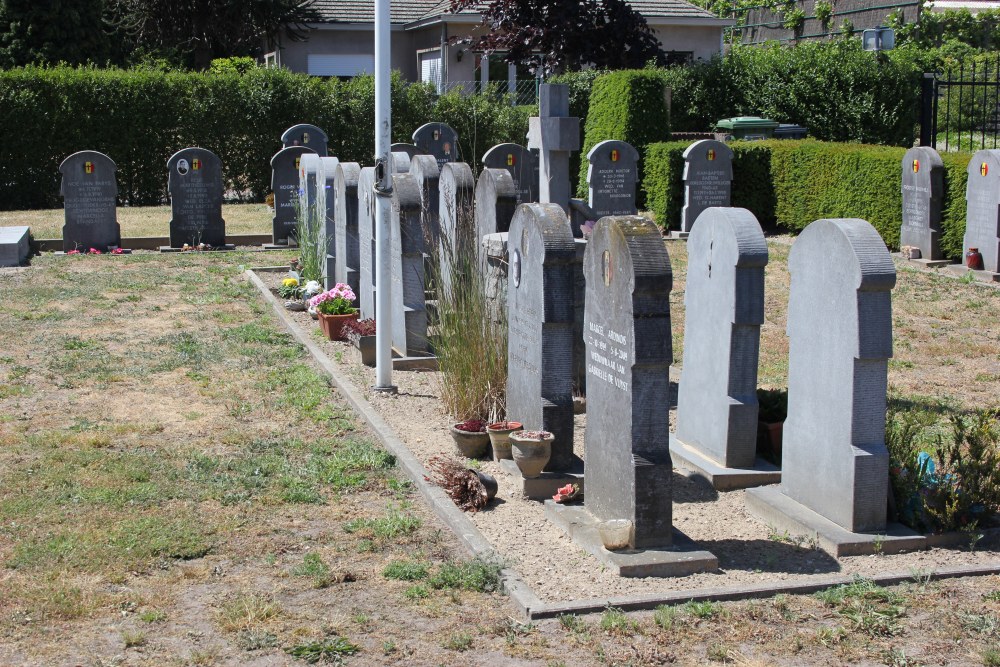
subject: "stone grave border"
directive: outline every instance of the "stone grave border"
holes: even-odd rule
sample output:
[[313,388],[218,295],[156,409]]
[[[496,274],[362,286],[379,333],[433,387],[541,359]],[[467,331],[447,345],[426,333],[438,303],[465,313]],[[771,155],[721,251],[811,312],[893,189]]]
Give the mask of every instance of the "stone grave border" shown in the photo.
[[[472,522],[439,487],[426,480],[427,471],[353,383],[305,332],[291,319],[278,298],[273,295],[256,274],[287,271],[287,267],[250,267],[245,273],[292,337],[305,348],[362,420],[368,425],[382,444],[396,457],[400,467],[433,511],[457,537],[461,545],[472,555],[488,557],[495,554],[493,547]],[[503,589],[521,617],[528,621],[557,617],[564,614],[585,614],[602,613],[610,606],[626,611],[651,610],[662,604],[680,604],[690,601],[731,601],[766,598],[781,594],[810,594],[833,586],[850,584],[855,581],[854,575],[832,575],[802,582],[776,582],[730,587],[713,587],[673,592],[543,603],[515,569],[508,567],[502,570]],[[1000,574],[1000,562],[988,565],[944,567],[918,574],[931,580]],[[913,581],[918,575],[913,572],[886,572],[869,577],[878,585],[887,586]]]

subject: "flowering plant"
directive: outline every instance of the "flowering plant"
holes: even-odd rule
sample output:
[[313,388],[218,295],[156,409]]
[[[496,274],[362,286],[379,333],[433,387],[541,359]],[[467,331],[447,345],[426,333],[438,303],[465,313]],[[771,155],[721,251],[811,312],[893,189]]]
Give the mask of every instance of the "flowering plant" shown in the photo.
[[553,498],[556,503],[566,503],[578,498],[581,493],[580,488],[578,484],[568,484],[563,487],[559,488]]
[[350,304],[357,298],[349,285],[342,283],[337,283],[332,289],[320,293],[309,300],[309,306],[321,314],[330,315],[344,315],[357,313],[357,309]]

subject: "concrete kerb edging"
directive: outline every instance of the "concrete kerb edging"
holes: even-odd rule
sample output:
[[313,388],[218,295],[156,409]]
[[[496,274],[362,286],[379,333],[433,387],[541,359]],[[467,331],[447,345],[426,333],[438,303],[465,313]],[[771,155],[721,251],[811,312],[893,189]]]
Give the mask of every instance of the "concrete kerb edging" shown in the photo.
[[[426,480],[427,471],[350,380],[343,375],[317,345],[292,320],[281,303],[260,280],[255,271],[284,271],[286,267],[262,267],[247,270],[246,275],[270,304],[290,334],[305,347],[362,419],[366,421],[378,438],[396,457],[401,467],[437,515],[455,534],[471,554],[488,557],[496,554],[491,545],[469,519],[441,489]],[[505,568],[502,573],[504,585],[511,600],[522,615],[529,620],[550,618],[565,614],[599,613],[610,607],[631,611],[651,610],[662,604],[678,604],[690,601],[728,601],[765,598],[780,594],[807,594],[854,581],[854,576],[838,575],[801,582],[757,584],[727,588],[709,588],[602,599],[578,600],[548,604],[542,603],[515,569]],[[930,580],[1000,574],[1000,563],[985,565],[947,567],[925,572],[889,573],[867,577],[878,584],[886,586],[926,578]]]
[[[469,552],[478,556],[488,557],[497,555],[491,545],[469,519],[439,487],[428,482],[425,478],[429,473],[413,455],[351,381],[343,375],[317,345],[295,324],[281,303],[262,282],[253,269],[247,269],[246,274],[272,307],[291,335],[306,348],[351,406],[369,426],[383,444],[396,458],[401,468],[414,484],[436,514],[459,539]],[[543,606],[517,572],[506,567],[502,572],[503,582],[508,595],[525,618],[534,618],[537,609]],[[264,271],[275,271],[273,267],[264,267]]]

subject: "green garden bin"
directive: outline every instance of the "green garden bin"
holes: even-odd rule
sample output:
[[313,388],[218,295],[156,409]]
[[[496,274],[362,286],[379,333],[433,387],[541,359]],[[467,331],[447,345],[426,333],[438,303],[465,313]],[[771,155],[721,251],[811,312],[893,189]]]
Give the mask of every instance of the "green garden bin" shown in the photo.
[[716,131],[723,131],[737,139],[750,140],[771,138],[775,129],[779,126],[778,122],[758,117],[745,116],[719,120],[716,124]]

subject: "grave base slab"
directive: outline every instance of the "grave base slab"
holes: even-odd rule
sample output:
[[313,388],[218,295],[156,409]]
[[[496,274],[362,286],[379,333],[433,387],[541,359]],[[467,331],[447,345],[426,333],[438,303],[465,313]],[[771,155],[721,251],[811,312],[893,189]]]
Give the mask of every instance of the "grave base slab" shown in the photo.
[[924,536],[898,523],[888,523],[884,531],[877,533],[855,533],[847,530],[785,495],[777,486],[747,490],[745,497],[746,507],[754,515],[779,532],[816,538],[820,547],[835,558],[858,555],[891,554],[924,549],[928,543]]
[[715,555],[698,547],[696,543],[675,528],[672,532],[672,546],[611,552],[604,548],[598,530],[601,521],[593,517],[584,507],[558,504],[548,499],[545,503],[545,517],[568,535],[575,544],[588,552],[615,574],[622,577],[679,577],[718,569],[718,560]]
[[946,270],[957,275],[962,276],[972,273],[975,279],[984,282],[1000,282],[1000,273],[996,273],[984,270],[972,270],[968,268],[963,264],[947,264]]
[[561,472],[543,472],[538,478],[524,478],[513,459],[503,459],[499,461],[501,469],[506,473],[511,484],[511,491],[534,500],[544,500],[551,499],[556,493],[558,489],[569,484],[578,484],[582,492],[584,489],[584,477],[582,461],[573,470]]
[[899,257],[907,263],[920,268],[937,268],[947,266],[951,264],[951,260],[943,259],[934,260],[921,258],[915,259],[911,259],[903,258],[901,254],[894,252],[894,256]]
[[0,267],[11,267],[18,266],[28,258],[30,252],[28,239],[30,228],[26,226],[12,226],[8,227],[0,227]]
[[401,370],[412,371],[421,370],[434,371],[438,370],[438,358],[432,355],[418,356],[407,356],[401,355],[393,348],[392,366],[394,370]]
[[280,250],[297,249],[298,247],[295,243],[281,244],[269,243],[265,243],[260,247],[264,250]]
[[209,252],[230,251],[234,251],[237,247],[233,244],[224,244],[223,246],[213,247],[208,249],[200,250],[189,249],[185,251],[183,248],[177,248],[167,245],[158,247],[159,252],[164,253],[193,252]]
[[682,468],[706,480],[716,491],[727,491],[761,486],[778,483],[781,479],[781,469],[760,457],[756,459],[754,468],[746,469],[723,467],[677,439],[672,433],[670,439],[670,454],[675,468]]
[[666,239],[671,240],[686,240],[691,232],[672,230],[665,236]]

